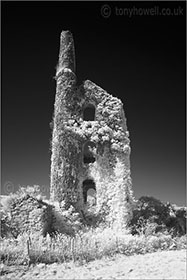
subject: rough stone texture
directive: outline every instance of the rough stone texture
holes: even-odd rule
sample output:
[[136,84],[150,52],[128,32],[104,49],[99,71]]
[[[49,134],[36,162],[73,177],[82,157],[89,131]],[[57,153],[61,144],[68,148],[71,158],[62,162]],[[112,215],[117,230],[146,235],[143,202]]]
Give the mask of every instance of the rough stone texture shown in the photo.
[[63,68],[71,69],[71,71],[75,72],[75,54],[74,47],[73,38],[70,32],[68,31],[66,31],[61,33],[61,39],[60,37],[61,42],[59,54],[59,63],[57,67],[57,75]]
[[42,235],[46,235],[46,234],[51,232],[52,230],[53,215],[52,212],[53,207],[43,201],[33,197],[29,195],[23,195],[25,196],[18,197],[11,203],[9,211],[10,215],[11,227],[11,231],[15,237],[20,234],[24,232],[30,233],[31,232],[38,232]]
[[47,233],[51,235],[58,233],[61,233],[70,235],[74,235],[75,231],[79,229],[82,224],[79,222],[80,218],[78,214],[73,207],[69,207],[68,211],[64,211],[59,207],[59,203],[52,203],[47,200],[42,200],[42,199],[29,194],[22,194],[17,193],[9,196],[3,197],[3,199],[0,195],[0,214],[1,226],[0,237],[16,237],[20,234],[27,232],[28,234],[37,232],[41,235],[45,236]]
[[[82,193],[86,192],[90,185],[87,185],[83,190],[84,180],[92,180],[96,193],[96,204],[95,209],[96,213],[101,213],[105,214],[107,223],[111,226],[124,227],[131,214],[134,201],[131,188],[130,165],[129,157],[130,153],[129,136],[122,102],[118,98],[114,97],[92,82],[88,80],[81,85],[77,87],[76,83],[74,49],[73,39],[70,31],[62,31],[61,38],[59,60],[56,75],[57,86],[56,87],[56,96],[54,108],[51,166],[51,188],[50,193],[52,201],[63,202],[67,210],[72,204],[79,212],[86,213],[87,206]],[[84,113],[90,106],[94,106],[95,110],[94,120],[85,120]],[[88,163],[83,162],[84,154],[84,149],[90,150],[86,152],[88,156],[92,155],[92,160]]]

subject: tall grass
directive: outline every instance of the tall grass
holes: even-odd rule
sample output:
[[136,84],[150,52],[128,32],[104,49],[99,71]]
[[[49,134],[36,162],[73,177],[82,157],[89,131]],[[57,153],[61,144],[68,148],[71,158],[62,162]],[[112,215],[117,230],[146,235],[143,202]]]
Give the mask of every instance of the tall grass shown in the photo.
[[3,238],[0,240],[1,252],[1,259],[4,264],[11,265],[38,263],[50,263],[57,262],[59,263],[71,261],[71,260],[83,263],[102,258],[104,256],[113,256],[117,254],[124,254],[128,256],[135,254],[144,254],[148,252],[154,252],[160,250],[168,250],[187,249],[186,245],[187,241],[186,236],[172,238],[172,236],[168,234],[159,233],[155,235],[134,235],[116,232],[111,229],[98,229],[90,229],[86,231],[77,233],[75,237],[72,237],[60,234],[52,238],[48,236],[46,237],[42,237],[36,234],[24,234],[16,239],[9,239]]

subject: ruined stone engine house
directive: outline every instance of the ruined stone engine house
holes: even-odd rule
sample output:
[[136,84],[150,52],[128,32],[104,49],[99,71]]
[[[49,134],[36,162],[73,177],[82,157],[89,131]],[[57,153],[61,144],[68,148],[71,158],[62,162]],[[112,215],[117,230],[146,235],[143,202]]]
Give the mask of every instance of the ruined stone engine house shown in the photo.
[[131,185],[130,168],[129,155],[130,157],[129,135],[126,124],[125,116],[121,100],[109,94],[104,90],[89,80],[84,81],[79,87],[76,83],[74,45],[72,34],[68,31],[62,31],[60,41],[60,45],[59,60],[56,72],[56,95],[54,109],[52,144],[51,169],[51,182],[50,195],[52,201],[57,201],[64,204],[67,210],[72,204],[79,211],[86,212],[90,205],[94,206],[96,213],[105,213],[108,223],[118,225],[124,225],[131,215],[133,200]]

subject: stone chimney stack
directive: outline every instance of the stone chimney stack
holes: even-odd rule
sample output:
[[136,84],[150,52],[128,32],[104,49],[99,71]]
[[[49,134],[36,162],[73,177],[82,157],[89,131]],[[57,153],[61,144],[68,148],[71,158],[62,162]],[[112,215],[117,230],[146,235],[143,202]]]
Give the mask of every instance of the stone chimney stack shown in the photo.
[[[67,139],[67,134],[65,126],[70,118],[71,112],[71,103],[70,101],[75,92],[76,82],[75,67],[75,63],[74,44],[73,37],[70,31],[61,31],[60,42],[59,59],[57,68],[56,73],[56,94],[54,107],[53,124],[52,146],[51,165],[51,200],[62,201],[62,195],[64,200],[66,199],[63,195],[63,188],[65,184],[66,179],[64,175],[64,170],[63,166],[67,164],[65,160],[68,156],[66,154],[67,144],[66,137]],[[67,172],[67,176],[69,176],[69,172]]]
[[61,34],[60,39],[60,43],[59,60],[56,75],[57,75],[64,69],[70,69],[74,74],[75,72],[75,54],[73,37],[70,31],[62,31]]

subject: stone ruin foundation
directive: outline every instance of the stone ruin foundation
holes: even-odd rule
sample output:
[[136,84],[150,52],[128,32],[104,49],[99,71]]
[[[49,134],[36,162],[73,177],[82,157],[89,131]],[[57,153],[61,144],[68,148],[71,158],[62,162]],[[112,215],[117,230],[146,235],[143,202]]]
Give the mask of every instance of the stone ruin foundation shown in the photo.
[[130,172],[130,162],[129,158],[130,154],[129,135],[127,128],[123,105],[121,100],[109,94],[103,89],[88,79],[80,85],[76,84],[74,43],[72,35],[69,31],[62,31],[60,39],[60,45],[59,60],[56,72],[56,94],[54,108],[53,128],[52,139],[51,174],[50,199],[58,202],[66,208],[67,210],[72,204],[76,210],[84,215],[91,209],[97,214],[102,214],[109,226],[117,228],[123,228],[131,216],[134,202]]

